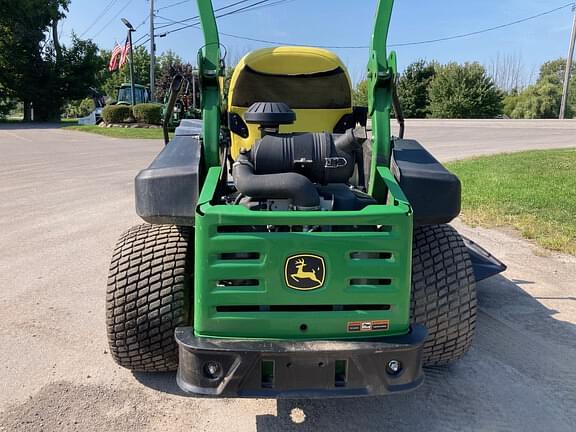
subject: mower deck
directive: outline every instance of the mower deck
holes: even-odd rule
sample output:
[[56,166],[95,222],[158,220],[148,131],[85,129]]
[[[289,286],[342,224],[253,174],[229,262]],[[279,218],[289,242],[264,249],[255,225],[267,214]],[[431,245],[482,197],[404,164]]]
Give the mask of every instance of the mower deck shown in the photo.
[[177,381],[180,388],[188,393],[207,396],[222,397],[297,398],[370,396],[402,392],[416,389],[423,381],[421,350],[428,331],[423,326],[417,325],[412,327],[411,332],[404,336],[363,339],[351,341],[290,341],[268,340],[236,340],[195,337],[192,327],[177,328],[175,334],[179,349],[179,366]]

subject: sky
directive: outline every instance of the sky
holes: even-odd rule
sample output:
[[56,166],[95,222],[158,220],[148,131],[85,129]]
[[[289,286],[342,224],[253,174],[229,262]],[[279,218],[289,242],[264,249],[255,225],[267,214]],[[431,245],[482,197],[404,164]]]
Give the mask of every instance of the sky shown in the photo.
[[[338,46],[368,46],[371,36],[376,0],[273,0],[278,4],[218,19],[219,31],[237,35],[286,43]],[[537,19],[487,33],[455,40],[396,48],[400,70],[417,59],[436,60],[443,63],[477,61],[489,66],[497,57],[512,56],[522,61],[524,79],[528,81],[536,76],[539,65],[546,61],[567,56],[573,14],[569,7]],[[476,31],[521,19],[568,4],[568,0],[396,0],[388,42],[392,44],[421,41]],[[72,0],[67,18],[62,24],[62,42],[68,43],[72,32],[94,40],[101,47],[111,49],[115,42],[122,43],[126,36],[126,30],[119,18],[127,18],[137,29],[133,40],[145,37],[149,30],[149,0]],[[197,51],[203,44],[201,33],[197,28],[189,28],[157,39],[157,52],[173,50],[184,59],[194,63]],[[170,24],[170,20],[181,20],[197,15],[196,0],[156,0],[156,27]],[[363,49],[334,49],[348,67],[353,80],[357,81],[364,77],[369,50]],[[228,51],[228,63],[232,64],[248,51],[271,45],[222,36],[221,41]],[[238,0],[212,0],[215,8],[228,5]],[[173,23],[159,32],[181,27]]]

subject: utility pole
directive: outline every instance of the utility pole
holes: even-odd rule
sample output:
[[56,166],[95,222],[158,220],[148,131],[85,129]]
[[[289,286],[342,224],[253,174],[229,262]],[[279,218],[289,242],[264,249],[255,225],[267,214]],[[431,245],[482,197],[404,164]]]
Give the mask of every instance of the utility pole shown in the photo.
[[568,99],[572,65],[576,40],[576,7],[573,7],[573,25],[566,67],[565,74],[563,92],[561,105],[560,110],[560,118],[561,120],[565,118],[566,107]]
[[150,19],[149,17],[150,25],[150,94],[151,102],[155,102],[155,74],[156,58],[155,51],[156,53],[155,36],[154,22],[155,12],[155,4],[154,0],[150,0]]
[[195,111],[197,107],[196,88],[196,81],[198,74],[196,68],[193,68],[192,73],[192,97],[193,101],[192,104]]

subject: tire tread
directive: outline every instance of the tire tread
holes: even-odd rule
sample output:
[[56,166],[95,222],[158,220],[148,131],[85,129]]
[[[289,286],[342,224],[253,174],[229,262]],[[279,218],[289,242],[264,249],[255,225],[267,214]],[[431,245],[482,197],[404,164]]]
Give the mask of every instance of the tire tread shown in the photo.
[[176,370],[178,364],[177,344],[174,339],[174,328],[187,325],[191,320],[187,311],[192,289],[192,261],[191,257],[193,233],[191,228],[142,224],[127,231],[121,236],[114,250],[109,272],[106,303],[106,317],[108,341],[113,359],[120,365],[134,371],[156,372]]
[[466,246],[457,231],[448,225],[434,225],[414,229],[411,310],[411,322],[427,326],[429,334],[423,349],[424,366],[438,366],[448,364],[463,357],[471,346],[475,332],[477,307],[476,285],[472,266]]

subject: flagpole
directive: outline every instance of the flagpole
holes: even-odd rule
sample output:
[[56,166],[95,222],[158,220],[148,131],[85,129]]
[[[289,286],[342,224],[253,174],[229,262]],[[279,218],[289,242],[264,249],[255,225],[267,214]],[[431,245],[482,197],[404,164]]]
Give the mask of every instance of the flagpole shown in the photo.
[[129,32],[130,54],[130,73],[131,85],[132,101],[132,105],[135,105],[135,94],[134,73],[134,68],[132,38],[132,30],[133,32],[132,28]]
[[130,71],[131,88],[132,100],[132,105],[135,105],[135,96],[134,73],[133,51],[132,40],[132,34],[135,30],[128,20],[122,17],[122,21],[128,29],[128,37],[130,48],[130,63],[129,67]]

